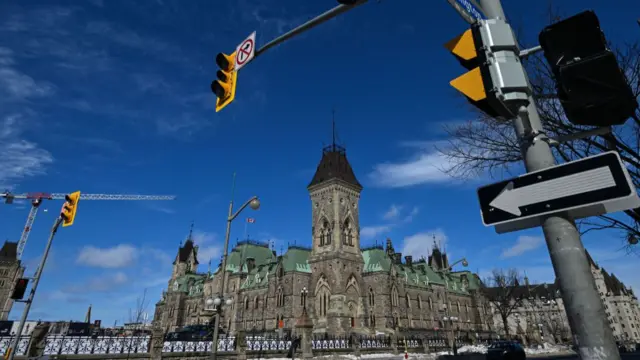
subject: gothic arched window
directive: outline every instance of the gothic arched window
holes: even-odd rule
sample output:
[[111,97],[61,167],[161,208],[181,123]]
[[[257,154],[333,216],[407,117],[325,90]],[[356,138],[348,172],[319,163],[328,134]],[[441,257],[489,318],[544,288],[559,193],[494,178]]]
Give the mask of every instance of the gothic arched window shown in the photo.
[[277,291],[276,297],[277,299],[277,307],[280,307],[284,306],[284,298],[283,289],[281,288],[280,287]]
[[392,306],[398,306],[398,293],[396,288],[394,287],[392,288],[391,297],[391,302]]
[[353,231],[350,220],[346,219],[343,225],[342,234],[341,232],[342,238],[342,243],[345,245],[353,246]]
[[332,241],[331,230],[331,228],[329,222],[325,220],[324,225],[323,223],[324,239],[324,244],[326,245],[330,245]]
[[410,296],[408,293],[406,296],[406,306],[407,308],[411,308],[411,301]]
[[374,293],[372,288],[369,288],[369,304],[372,308],[375,304],[375,298]]

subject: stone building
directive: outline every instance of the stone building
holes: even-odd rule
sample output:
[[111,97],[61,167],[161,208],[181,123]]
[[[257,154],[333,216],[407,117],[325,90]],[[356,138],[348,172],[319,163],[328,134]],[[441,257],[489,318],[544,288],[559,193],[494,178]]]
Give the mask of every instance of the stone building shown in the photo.
[[[167,289],[156,306],[154,321],[166,331],[172,331],[186,325],[209,322],[214,313],[205,300],[221,295],[220,280],[225,275],[224,299],[232,300],[231,305],[222,307],[222,329],[233,332],[240,326],[249,331],[293,330],[296,320],[302,313],[302,293],[306,291],[306,309],[314,324],[314,332],[338,335],[352,332],[365,334],[390,333],[400,329],[417,331],[451,326],[461,330],[486,330],[490,320],[488,304],[479,291],[480,281],[477,275],[467,271],[450,271],[447,255],[435,247],[429,259],[414,260],[395,251],[391,240],[387,240],[386,247],[379,246],[360,248],[359,202],[362,189],[347,159],[345,149],[334,144],[323,149],[322,158],[308,187],[311,209],[311,247],[291,246],[280,257],[266,244],[248,240],[240,242],[230,251],[225,271],[198,273],[198,249],[190,236],[178,250]],[[457,318],[455,322],[442,323],[445,315]]]
[[25,270],[17,256],[17,243],[6,241],[0,250],[0,303],[2,311],[0,316],[0,320],[7,320],[8,318],[14,302],[10,297],[13,291],[17,279],[23,276]]
[[[566,343],[571,342],[571,332],[558,283],[530,285],[526,275],[524,279],[525,284],[516,288],[512,291],[514,308],[507,320],[510,335],[515,336],[527,342],[533,342]],[[616,340],[621,343],[628,342],[636,343],[640,342],[640,306],[637,298],[631,289],[626,287],[614,274],[610,274],[593,260],[591,256],[587,251],[587,257],[610,325]],[[493,324],[498,333],[505,334],[504,323],[494,304],[500,302],[495,297],[497,293],[496,288],[490,288],[485,291],[488,299],[492,300],[492,310],[494,315]]]

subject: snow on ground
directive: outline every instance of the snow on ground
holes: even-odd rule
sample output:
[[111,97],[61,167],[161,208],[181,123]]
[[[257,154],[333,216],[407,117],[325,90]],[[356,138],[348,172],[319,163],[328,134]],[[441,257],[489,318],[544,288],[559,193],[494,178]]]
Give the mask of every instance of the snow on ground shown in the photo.
[[[397,355],[389,353],[382,353],[378,354],[364,354],[359,357],[352,355],[327,355],[314,357],[314,359],[323,359],[327,360],[338,359],[350,360],[363,359],[378,359],[399,360],[404,359],[404,352]],[[546,343],[535,347],[528,347],[524,349],[527,354],[542,354],[563,353],[572,352],[568,346],[556,345]],[[409,354],[409,360],[435,360],[437,356],[451,354],[451,353],[447,351],[425,354]],[[458,353],[487,353],[487,346],[479,345],[462,346],[458,349]],[[289,360],[286,358],[271,358],[269,360]],[[268,359],[259,359],[262,360],[266,360]]]

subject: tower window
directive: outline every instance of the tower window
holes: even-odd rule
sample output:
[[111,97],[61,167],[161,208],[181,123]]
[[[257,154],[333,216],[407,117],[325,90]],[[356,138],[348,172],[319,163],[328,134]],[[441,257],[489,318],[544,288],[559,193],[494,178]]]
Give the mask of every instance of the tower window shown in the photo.
[[326,219],[323,224],[322,228],[320,231],[319,242],[319,246],[330,245],[331,243],[331,231],[329,222]]
[[374,293],[372,288],[369,288],[369,304],[372,308],[375,304],[375,298]]
[[343,225],[342,234],[342,243],[345,245],[353,246],[353,236],[351,223],[349,219],[346,219]]

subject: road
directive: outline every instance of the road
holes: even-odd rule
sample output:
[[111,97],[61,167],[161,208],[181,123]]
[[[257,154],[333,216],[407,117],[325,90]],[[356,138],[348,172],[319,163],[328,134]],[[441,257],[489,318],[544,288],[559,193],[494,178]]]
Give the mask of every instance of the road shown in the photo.
[[[533,355],[527,356],[527,360],[576,360],[580,358],[576,355],[563,355],[555,356]],[[631,353],[621,353],[621,360],[640,360],[640,352],[635,352]]]

